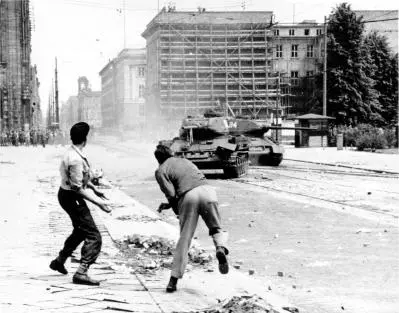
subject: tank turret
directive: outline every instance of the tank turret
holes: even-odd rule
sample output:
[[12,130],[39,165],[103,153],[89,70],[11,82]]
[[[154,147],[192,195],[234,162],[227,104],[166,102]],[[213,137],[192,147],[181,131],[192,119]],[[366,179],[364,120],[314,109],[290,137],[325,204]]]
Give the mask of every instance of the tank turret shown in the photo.
[[242,134],[235,134],[231,132],[232,122],[229,118],[217,114],[207,113],[200,117],[188,117],[183,120],[179,133],[179,137],[177,137],[172,140],[160,141],[160,143],[168,145],[173,151],[175,156],[185,158],[193,162],[199,168],[204,170],[213,169],[222,169],[226,177],[231,178],[235,178],[247,174],[249,161],[249,153],[250,139]]

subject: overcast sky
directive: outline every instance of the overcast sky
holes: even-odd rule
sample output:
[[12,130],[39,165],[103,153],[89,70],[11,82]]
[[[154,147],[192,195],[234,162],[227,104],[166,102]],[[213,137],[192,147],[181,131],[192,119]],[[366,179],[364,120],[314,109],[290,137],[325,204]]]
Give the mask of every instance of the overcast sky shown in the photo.
[[[33,63],[37,64],[40,83],[40,92],[43,111],[46,109],[48,96],[54,74],[54,65],[56,55],[58,59],[60,100],[65,102],[69,97],[77,94],[77,80],[79,76],[87,76],[91,84],[93,90],[101,90],[99,71],[105,66],[109,59],[113,59],[124,46],[124,33],[123,0],[31,0],[34,24],[32,48]],[[306,0],[302,1],[288,0],[181,0],[175,0],[176,10],[195,10],[199,6],[203,7],[210,11],[220,10],[241,11],[244,2],[246,11],[273,11],[277,22],[300,22],[305,19],[312,19],[322,23],[324,15],[329,14],[341,1],[321,0]],[[125,0],[126,14],[126,48],[133,48],[145,47],[145,41],[141,36],[147,25],[156,14],[159,6],[167,5],[170,1],[156,0]],[[397,1],[385,0],[354,0],[349,2],[354,10],[398,10]]]

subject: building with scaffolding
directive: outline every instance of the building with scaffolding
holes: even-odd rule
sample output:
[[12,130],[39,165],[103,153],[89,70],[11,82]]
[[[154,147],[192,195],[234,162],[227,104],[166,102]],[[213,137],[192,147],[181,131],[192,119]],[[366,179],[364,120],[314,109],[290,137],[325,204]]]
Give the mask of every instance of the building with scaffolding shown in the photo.
[[[248,115],[256,118],[276,116],[282,116],[288,113],[288,108],[303,103],[304,94],[301,90],[296,96],[296,87],[301,87],[301,78],[306,75],[313,76],[318,70],[320,51],[320,25],[310,22],[298,25],[294,25],[290,28],[273,22],[273,12],[209,12],[202,10],[195,12],[178,12],[173,9],[167,11],[163,9],[148,25],[142,36],[147,40],[147,63],[148,73],[146,83],[146,105],[150,116],[156,116],[168,119],[177,119],[184,115],[199,114],[205,110],[219,106],[231,109],[235,114]],[[296,29],[296,34],[291,32],[291,28]],[[295,53],[291,54],[292,48]]]
[[39,85],[37,78],[37,73],[36,68],[31,65],[31,28],[29,0],[22,0],[8,1],[0,0],[0,103],[0,129],[22,129],[39,125],[32,125],[40,119],[34,118],[33,113],[40,114],[40,106],[38,102],[38,96],[37,89]]

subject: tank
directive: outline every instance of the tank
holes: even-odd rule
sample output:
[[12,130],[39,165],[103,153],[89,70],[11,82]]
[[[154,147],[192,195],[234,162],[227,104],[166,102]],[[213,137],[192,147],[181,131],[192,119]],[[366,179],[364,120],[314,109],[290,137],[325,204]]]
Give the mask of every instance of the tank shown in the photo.
[[172,140],[163,140],[158,143],[169,146],[176,156],[185,158],[193,162],[198,168],[203,170],[214,169],[222,169],[226,178],[236,178],[247,174],[249,162],[249,149],[251,140],[242,134],[233,134],[230,130],[232,122],[229,118],[212,113],[205,113],[203,117],[188,117],[183,120],[179,133],[179,137],[177,137]]
[[234,118],[235,127],[230,129],[230,133],[236,135],[244,135],[250,139],[249,156],[250,165],[273,166],[277,166],[283,161],[284,148],[281,146],[269,136],[267,136],[267,132],[271,129],[284,129],[281,127],[267,125],[264,120],[257,120],[241,118]]

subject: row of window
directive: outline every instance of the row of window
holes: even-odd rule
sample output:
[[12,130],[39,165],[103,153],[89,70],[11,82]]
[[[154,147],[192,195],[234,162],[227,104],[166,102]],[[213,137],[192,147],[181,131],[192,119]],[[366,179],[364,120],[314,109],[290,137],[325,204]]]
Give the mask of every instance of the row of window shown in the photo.
[[[291,71],[291,76],[290,74],[291,80],[292,87],[293,86],[298,86],[299,84],[299,72],[297,71]],[[306,77],[311,78],[313,78],[314,74],[314,71],[307,71],[306,73]]]
[[[310,29],[303,29],[303,35],[306,36],[310,36]],[[289,29],[289,36],[295,36],[296,32],[296,29]],[[280,31],[281,30],[278,29],[274,30],[274,36],[280,36]],[[320,29],[316,29],[316,35],[319,36],[322,34],[322,30]]]
[[[307,45],[306,53],[306,57],[310,58],[313,57],[314,57],[314,46],[312,45]],[[293,44],[295,45],[291,45],[291,57],[293,58],[297,58],[298,56],[298,44]],[[283,56],[283,45],[276,45],[276,57],[278,58],[282,58]]]

